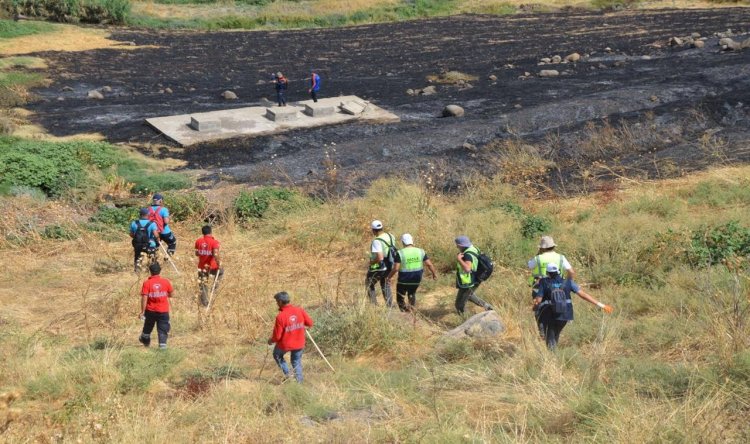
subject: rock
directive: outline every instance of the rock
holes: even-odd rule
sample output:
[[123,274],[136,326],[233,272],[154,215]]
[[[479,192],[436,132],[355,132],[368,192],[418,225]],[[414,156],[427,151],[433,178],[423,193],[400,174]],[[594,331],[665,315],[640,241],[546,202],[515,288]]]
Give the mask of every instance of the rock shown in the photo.
[[192,87],[191,87],[187,90],[190,92],[192,92],[196,91],[196,88]]
[[652,95],[651,97],[650,95],[650,100],[653,102],[658,102],[659,99],[658,98],[656,95]]
[[415,90],[411,89],[412,88],[406,90],[407,95],[412,96],[416,95],[416,94]]
[[605,47],[604,50],[605,52],[610,53],[613,51],[610,47]]
[[559,71],[555,70],[542,70],[539,72],[539,76],[542,77],[556,77],[560,75]]
[[495,82],[493,81],[497,81],[497,79],[498,79],[496,75],[492,74],[488,76],[488,78],[489,80]]
[[511,64],[506,64],[505,63],[504,68],[509,69],[514,69],[515,67],[515,65]]
[[728,37],[727,37],[720,39],[719,44],[724,50],[738,50],[742,49],[742,43],[734,41],[734,40]]
[[562,59],[562,57],[558,55],[556,55],[551,58],[552,63],[557,64],[561,63]]
[[529,72],[524,72],[524,77],[530,77],[531,75],[531,73]]
[[448,105],[443,109],[442,114],[443,117],[460,117],[464,115],[464,110],[461,106],[450,104],[452,105]]
[[749,38],[745,40],[741,43],[741,49],[750,48],[750,38]]
[[437,90],[435,86],[433,84],[422,89],[420,92],[421,95],[432,95],[437,93]]
[[548,64],[552,62],[553,61],[549,58],[545,57],[545,58],[540,59],[540,62],[544,62],[542,63]]
[[573,63],[577,62],[581,59],[581,55],[579,53],[575,52],[566,56],[564,60],[568,62],[573,62]]
[[168,94],[172,94],[173,92],[173,90],[172,89],[168,87],[169,88],[167,88],[163,91]]
[[701,34],[696,32],[692,32],[694,33],[691,33],[691,38],[696,39],[697,39],[701,38]]
[[102,93],[96,90],[92,90],[87,93],[87,98],[91,99],[100,100],[104,99],[104,97]]
[[602,63],[600,63],[596,66],[600,69],[607,69],[607,66]]
[[515,104],[514,107],[516,109],[521,109],[522,107],[522,105],[520,104]]
[[621,67],[626,65],[626,62],[622,60],[618,60],[612,65],[615,67]]
[[466,142],[462,144],[462,148],[463,148],[471,152],[477,152],[477,148],[476,145]]
[[62,101],[66,100],[62,97],[57,97],[56,101],[57,100],[58,101]]
[[486,311],[473,316],[459,326],[445,333],[444,337],[456,339],[460,339],[469,337],[474,338],[485,338],[498,336],[505,331],[504,325],[495,311]]
[[159,89],[158,92],[160,94],[164,94],[165,92],[165,90],[163,89]]
[[669,44],[671,46],[682,46],[684,43],[683,39],[682,39],[678,37],[672,37],[671,39],[670,37]]
[[303,416],[299,421],[301,425],[308,427],[313,427],[317,425],[317,423],[308,416]]
[[105,86],[101,88],[102,93],[103,92],[107,92],[107,93],[112,91],[112,88],[109,86]]
[[235,100],[239,97],[233,92],[228,90],[222,93],[222,97],[226,100]]
[[697,40],[693,42],[692,46],[695,48],[701,49],[702,48],[705,46],[705,42],[701,40]]
[[263,85],[267,83],[266,81],[261,79],[256,82],[256,85]]
[[68,92],[75,90],[72,87],[68,86],[64,86],[61,90],[61,91]]
[[652,58],[652,57],[648,55],[645,55],[641,57],[641,60],[651,60]]

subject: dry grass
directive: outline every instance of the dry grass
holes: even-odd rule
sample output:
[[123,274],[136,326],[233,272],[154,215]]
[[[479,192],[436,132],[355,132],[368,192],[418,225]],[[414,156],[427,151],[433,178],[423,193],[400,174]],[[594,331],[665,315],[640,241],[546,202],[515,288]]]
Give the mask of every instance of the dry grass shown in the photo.
[[109,33],[103,29],[85,28],[69,25],[55,25],[55,31],[7,39],[0,40],[0,55],[17,55],[48,51],[83,51],[114,47],[124,50],[134,50],[140,47],[124,45],[120,42],[108,39]]

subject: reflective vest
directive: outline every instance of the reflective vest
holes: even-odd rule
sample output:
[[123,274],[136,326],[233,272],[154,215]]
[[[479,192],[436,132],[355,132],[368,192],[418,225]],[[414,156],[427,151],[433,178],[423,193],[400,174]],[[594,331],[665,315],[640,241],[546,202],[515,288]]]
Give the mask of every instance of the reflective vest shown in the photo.
[[413,246],[409,246],[398,251],[400,259],[400,264],[399,272],[409,272],[422,271],[424,267],[423,264],[425,254],[424,250]]
[[[477,248],[472,246],[464,250],[464,258],[470,258],[472,264],[470,272],[465,272],[460,262],[456,262],[457,270],[457,284],[458,288],[470,288],[474,286],[474,273],[477,269],[479,252]],[[466,253],[473,253],[467,256]]]
[[535,256],[535,266],[532,270],[532,276],[528,279],[531,286],[538,280],[547,276],[546,269],[547,264],[552,263],[557,263],[562,277],[565,277],[567,273],[563,268],[563,255],[560,254],[553,251],[549,251]]
[[[383,256],[384,260],[387,258],[390,252],[390,246],[395,244],[395,240],[391,234],[383,232],[374,239],[379,241],[383,246]],[[387,269],[384,261],[381,261],[378,263],[370,265],[370,271],[383,271]],[[376,253],[370,252],[370,260],[376,259]]]

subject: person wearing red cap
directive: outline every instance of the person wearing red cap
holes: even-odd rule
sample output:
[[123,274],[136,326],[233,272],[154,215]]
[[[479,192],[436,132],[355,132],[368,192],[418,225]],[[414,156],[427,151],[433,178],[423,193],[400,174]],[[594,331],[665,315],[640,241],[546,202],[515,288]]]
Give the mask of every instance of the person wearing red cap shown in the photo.
[[209,302],[208,287],[209,277],[213,276],[217,283],[224,273],[220,266],[220,257],[219,255],[220,245],[219,241],[212,236],[212,228],[209,224],[201,228],[203,236],[195,241],[195,254],[198,258],[198,271],[199,283],[201,294],[201,302],[203,306],[208,306]]
[[146,347],[150,346],[151,334],[155,324],[157,328],[159,344],[159,349],[165,349],[167,345],[168,334],[171,328],[169,315],[170,309],[170,304],[169,300],[173,295],[173,287],[169,280],[160,276],[161,266],[156,262],[149,265],[149,270],[151,275],[143,284],[141,292],[141,306],[140,317],[144,322],[143,329],[138,341]]
[[302,356],[305,345],[305,327],[313,327],[313,321],[303,308],[290,305],[290,297],[287,292],[283,291],[273,295],[280,310],[276,318],[273,332],[268,341],[268,345],[275,344],[273,355],[275,361],[282,371],[285,377],[289,377],[289,368],[283,356],[289,351],[292,366],[297,382],[303,383],[302,364]]

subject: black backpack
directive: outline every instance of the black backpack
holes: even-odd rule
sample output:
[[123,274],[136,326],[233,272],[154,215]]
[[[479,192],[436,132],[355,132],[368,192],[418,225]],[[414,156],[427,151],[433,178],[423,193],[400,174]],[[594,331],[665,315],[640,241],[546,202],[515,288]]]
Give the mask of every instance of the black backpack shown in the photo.
[[[494,270],[494,263],[492,259],[488,256],[480,251],[477,256],[478,261],[476,270],[474,273],[474,280],[477,284],[488,280],[491,276]],[[474,255],[474,253],[468,252],[463,253],[465,254]]]
[[155,223],[152,221],[148,221],[145,225],[141,225],[140,220],[134,222],[137,227],[136,231],[134,235],[132,244],[137,250],[144,251],[149,248],[151,239],[149,235],[149,230],[150,226]]
[[562,284],[556,285],[557,283],[550,285],[549,298],[548,300],[552,311],[556,315],[560,315],[564,314],[567,310],[569,295],[565,291]]
[[396,255],[395,241],[392,235],[386,232],[391,241],[390,243],[378,237],[377,240],[381,241],[384,245],[388,246],[388,253],[384,255],[383,261],[387,271],[391,271],[395,263],[395,253]]

